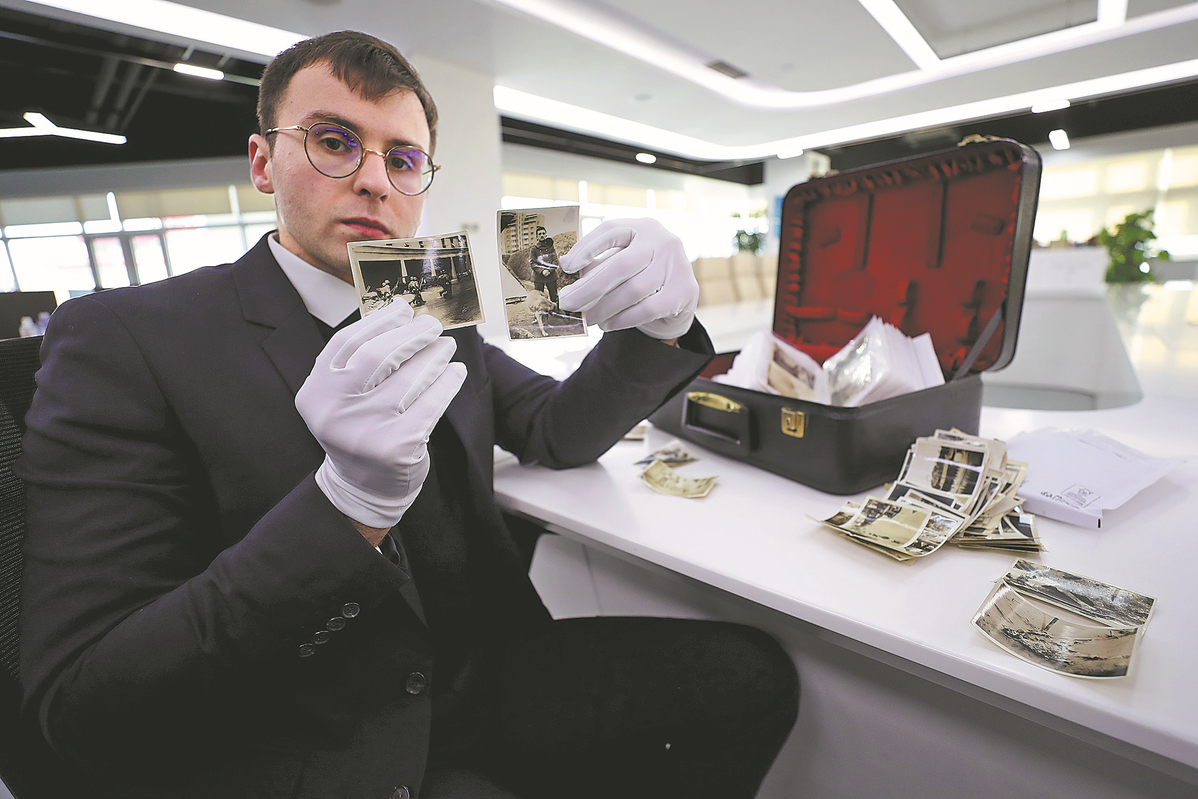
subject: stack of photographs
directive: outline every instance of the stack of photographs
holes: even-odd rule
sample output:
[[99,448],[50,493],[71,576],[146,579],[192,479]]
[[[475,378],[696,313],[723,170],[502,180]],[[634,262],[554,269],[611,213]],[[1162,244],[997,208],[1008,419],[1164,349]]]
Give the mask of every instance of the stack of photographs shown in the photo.
[[972,621],[992,641],[1007,651],[1032,664],[1069,676],[1092,678],[1110,678],[1127,676],[1137,643],[1149,619],[1155,602],[1153,598],[1086,577],[1020,559],[996,584]]
[[1042,551],[1034,516],[1023,511],[1017,492],[1027,472],[1027,464],[1008,460],[1004,442],[982,438],[955,430],[937,430],[933,436],[918,438],[908,451],[901,473],[882,498],[869,497],[864,504],[849,502],[833,516],[819,521],[843,534],[848,539],[900,561],[927,556],[948,542],[964,548]]

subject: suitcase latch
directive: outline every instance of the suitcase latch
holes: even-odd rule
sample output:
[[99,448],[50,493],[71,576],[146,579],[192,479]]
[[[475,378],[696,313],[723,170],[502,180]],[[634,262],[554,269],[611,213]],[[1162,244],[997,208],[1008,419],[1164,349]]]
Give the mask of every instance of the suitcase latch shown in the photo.
[[689,402],[695,403],[713,409],[730,413],[739,413],[741,409],[741,404],[723,396],[709,392],[692,391],[688,393],[687,398]]
[[805,412],[783,407],[781,409],[781,429],[783,434],[798,438],[803,438],[805,431]]

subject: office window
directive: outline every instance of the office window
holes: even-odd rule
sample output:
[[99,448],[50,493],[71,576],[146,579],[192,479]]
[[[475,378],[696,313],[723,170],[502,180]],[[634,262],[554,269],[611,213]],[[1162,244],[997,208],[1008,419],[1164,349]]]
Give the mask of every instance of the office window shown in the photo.
[[1198,154],[1195,155],[1181,156],[1175,155],[1170,168],[1169,189],[1198,186]]
[[1084,241],[1095,235],[1098,229],[1096,216],[1091,209],[1078,209],[1074,210],[1054,211],[1043,212],[1037,215],[1034,233],[1035,239],[1043,243],[1058,240],[1063,236],[1068,240],[1074,242]]
[[1042,177],[1040,196],[1041,200],[1050,199],[1085,197],[1097,193],[1098,187],[1098,169],[1093,167],[1052,170],[1045,170]]
[[0,241],[0,291],[17,291],[17,286],[7,247],[7,242]]
[[1187,231],[1187,223],[1189,215],[1190,203],[1183,200],[1171,200],[1160,204],[1154,217],[1154,230],[1158,237],[1168,237],[1184,235]]
[[1149,188],[1149,165],[1145,160],[1112,165],[1108,168],[1106,176],[1106,192],[1111,193],[1136,192],[1145,190]]
[[82,235],[26,238],[9,240],[8,246],[16,278],[21,290],[29,291],[54,290],[59,304],[72,296],[93,291],[96,287],[88,251]]
[[133,236],[131,242],[139,283],[144,284],[167,278],[169,273],[161,239],[156,233]]
[[[644,186],[618,185],[593,181],[511,173],[505,173],[502,208],[509,209],[579,203],[580,207],[580,227],[582,235],[586,235],[606,219],[650,217],[658,220],[683,241],[689,258],[710,257],[727,257],[733,253],[735,232],[740,228],[756,230],[759,223],[764,231],[764,202],[752,196],[749,187],[701,178],[689,178],[682,189],[654,189]],[[750,216],[755,212],[763,215],[760,219]]]
[[231,262],[240,257],[247,249],[241,228],[232,226],[166,230],[165,236],[172,274],[179,275],[203,266]]
[[135,283],[149,283],[203,266],[236,260],[264,233],[276,227],[272,198],[247,185],[163,191],[110,193],[59,197],[0,200],[0,291],[55,290],[60,301],[97,289],[127,286],[131,281],[127,259],[131,258]]
[[254,246],[262,236],[271,231],[275,230],[278,225],[274,222],[269,223],[253,224],[248,224],[244,226],[245,238],[247,249]]
[[101,288],[113,288],[126,286],[130,284],[124,249],[120,238],[114,236],[93,238],[91,244]]

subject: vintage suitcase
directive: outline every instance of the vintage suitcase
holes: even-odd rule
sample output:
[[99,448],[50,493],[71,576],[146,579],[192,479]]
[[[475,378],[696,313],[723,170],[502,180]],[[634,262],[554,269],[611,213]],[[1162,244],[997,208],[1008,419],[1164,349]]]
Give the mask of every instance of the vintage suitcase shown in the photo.
[[896,478],[912,440],[950,426],[977,434],[982,400],[981,371],[1005,367],[1014,356],[1042,166],[1035,150],[1011,140],[991,139],[962,144],[955,149],[814,178],[787,191],[782,208],[774,331],[821,362],[841,349],[874,314],[911,336],[930,332],[947,384],[860,407],[831,407],[721,384],[709,379],[728,370],[736,353],[720,354],[702,375],[649,418],[654,425],[707,448],[832,494],[855,494]]

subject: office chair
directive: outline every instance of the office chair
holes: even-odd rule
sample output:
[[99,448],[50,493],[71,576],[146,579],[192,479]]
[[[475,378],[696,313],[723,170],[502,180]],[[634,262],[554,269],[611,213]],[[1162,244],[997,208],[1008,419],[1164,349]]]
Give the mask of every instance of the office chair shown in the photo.
[[31,403],[35,386],[34,375],[39,365],[40,337],[0,340],[0,778],[16,799],[53,799],[79,795],[77,785],[67,784],[62,764],[45,743],[35,725],[19,714],[20,697],[18,633],[19,591],[23,560],[21,549],[25,526],[25,493],[23,483],[12,473],[12,465],[20,454],[25,415]]

